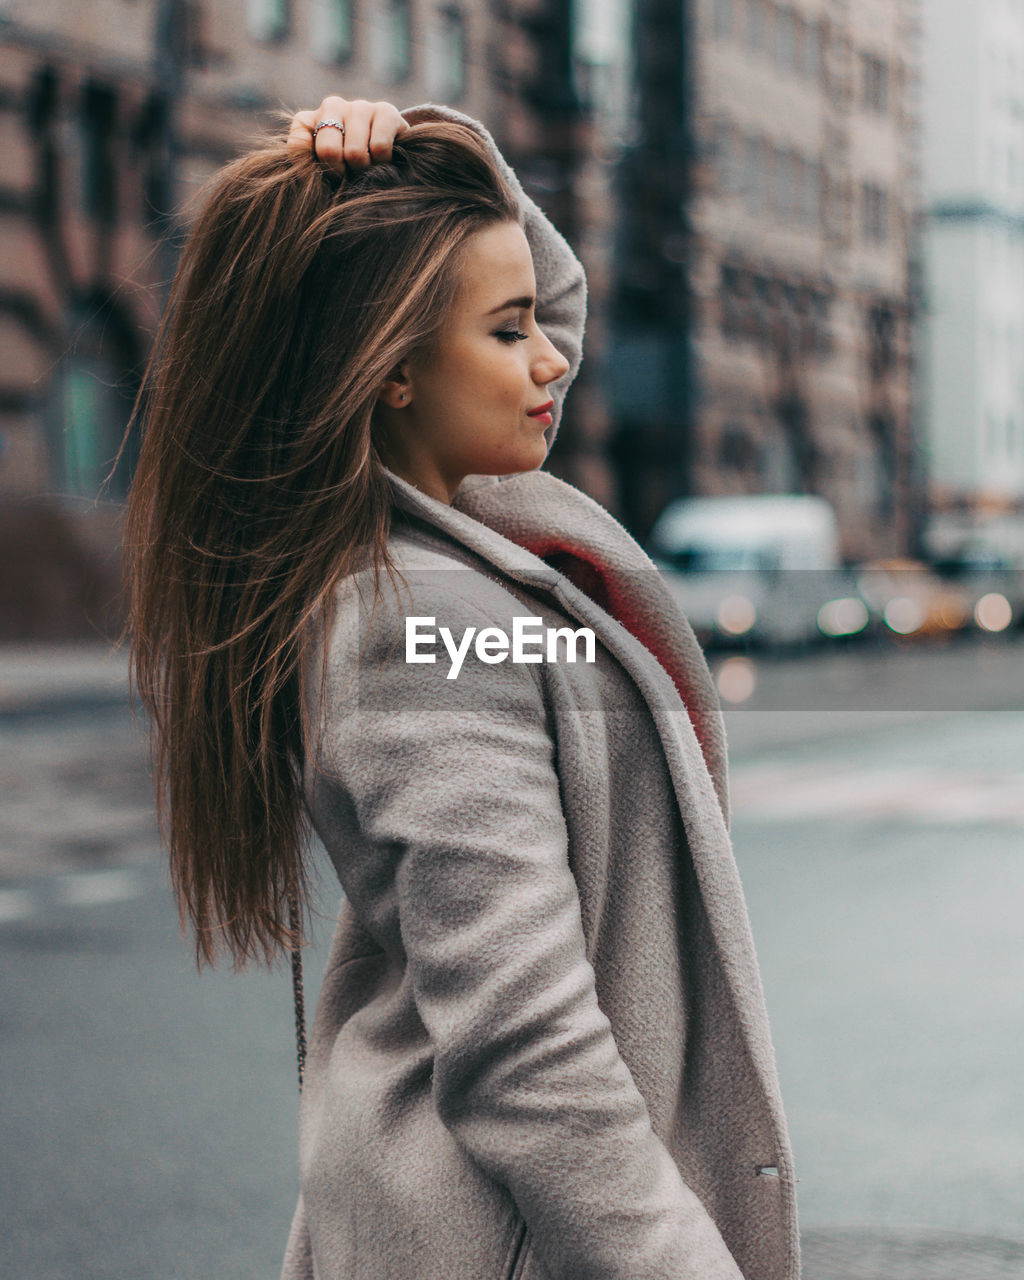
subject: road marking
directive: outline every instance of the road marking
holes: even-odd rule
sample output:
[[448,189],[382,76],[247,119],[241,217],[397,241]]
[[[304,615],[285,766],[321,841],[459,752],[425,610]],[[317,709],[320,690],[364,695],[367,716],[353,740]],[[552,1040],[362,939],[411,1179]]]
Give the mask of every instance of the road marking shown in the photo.
[[117,869],[96,872],[62,875],[55,883],[55,893],[59,902],[71,906],[96,905],[132,900],[141,896],[143,889],[140,878],[135,871]]
[[0,890],[0,924],[24,919],[32,914],[36,908],[32,895],[29,891],[21,889]]
[[26,887],[0,889],[0,925],[21,921],[54,909],[99,906],[137,900],[145,895],[149,878],[141,869],[107,869],[93,872],[64,874],[50,877],[40,877]]
[[739,818],[771,822],[837,817],[851,821],[885,821],[935,827],[972,826],[1024,828],[1024,775],[1016,771],[980,772],[933,769],[906,769],[867,771],[839,768],[825,761],[790,764],[768,762],[735,768],[731,781],[732,808]]

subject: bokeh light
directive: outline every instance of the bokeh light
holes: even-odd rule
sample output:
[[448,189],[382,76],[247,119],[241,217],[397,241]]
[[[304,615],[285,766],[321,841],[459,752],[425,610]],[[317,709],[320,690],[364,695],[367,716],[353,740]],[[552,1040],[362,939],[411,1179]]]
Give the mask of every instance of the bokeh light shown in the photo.
[[988,632],[1002,632],[1008,628],[1013,618],[1013,610],[1007,598],[999,592],[991,592],[981,597],[977,602],[974,609],[974,617],[978,626]]
[[971,611],[967,602],[963,597],[956,595],[945,595],[938,606],[937,621],[944,630],[956,631],[961,629],[968,623]]
[[718,671],[716,681],[720,696],[729,703],[736,704],[747,701],[755,691],[757,680],[756,665],[749,659],[740,655],[725,659]]
[[730,595],[720,601],[716,610],[716,622],[721,631],[731,636],[739,636],[747,634],[753,627],[758,614],[754,605],[747,597],[740,595]]
[[901,635],[908,635],[918,630],[925,620],[925,613],[922,605],[911,597],[902,596],[891,599],[885,606],[883,616],[886,625],[895,633]]
[[829,601],[820,608],[817,617],[818,625],[823,634],[833,637],[849,636],[859,633],[867,626],[869,619],[868,609],[863,601],[854,597],[845,597]]

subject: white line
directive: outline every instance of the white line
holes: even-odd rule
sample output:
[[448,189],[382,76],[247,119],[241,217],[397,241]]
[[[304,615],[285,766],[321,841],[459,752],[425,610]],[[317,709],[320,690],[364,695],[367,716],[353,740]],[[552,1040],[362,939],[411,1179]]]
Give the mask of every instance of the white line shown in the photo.
[[22,889],[0,890],[0,923],[6,923],[23,919],[32,914],[36,908],[32,893]]
[[96,872],[64,875],[55,881],[55,890],[58,901],[66,905],[96,905],[131,900],[142,896],[143,888],[139,874],[135,871],[116,869]]
[[777,766],[737,771],[733,779],[733,807],[737,816],[770,822],[835,817],[856,821],[889,820],[929,826],[964,825],[1024,827],[1024,777],[1004,772],[989,775],[939,770],[932,772],[909,770],[888,773],[826,770],[817,762],[786,769]]

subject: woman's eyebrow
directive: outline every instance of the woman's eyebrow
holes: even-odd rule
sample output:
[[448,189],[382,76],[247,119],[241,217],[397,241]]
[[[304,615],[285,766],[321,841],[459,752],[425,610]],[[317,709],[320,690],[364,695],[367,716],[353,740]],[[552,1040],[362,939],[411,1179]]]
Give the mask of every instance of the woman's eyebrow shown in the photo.
[[535,303],[535,299],[531,296],[526,295],[516,298],[510,299],[490,310],[487,314],[490,315],[508,309],[515,308],[524,310],[532,308]]

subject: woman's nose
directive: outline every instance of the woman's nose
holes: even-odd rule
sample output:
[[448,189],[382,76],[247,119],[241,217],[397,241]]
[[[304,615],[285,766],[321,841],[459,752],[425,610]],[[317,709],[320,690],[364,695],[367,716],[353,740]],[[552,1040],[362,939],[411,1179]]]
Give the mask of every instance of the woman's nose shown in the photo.
[[545,348],[540,359],[535,367],[535,380],[540,384],[557,381],[569,371],[570,366],[568,361],[545,335],[543,339]]

